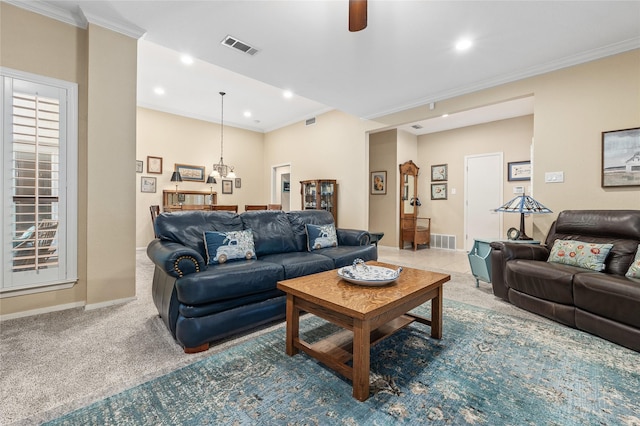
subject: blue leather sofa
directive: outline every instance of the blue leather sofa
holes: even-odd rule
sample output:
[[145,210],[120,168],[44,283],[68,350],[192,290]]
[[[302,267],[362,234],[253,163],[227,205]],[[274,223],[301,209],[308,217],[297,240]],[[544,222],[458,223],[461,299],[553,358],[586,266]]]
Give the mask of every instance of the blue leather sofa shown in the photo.
[[[147,254],[155,265],[152,293],[155,304],[163,320],[177,342],[189,353],[207,350],[209,343],[285,317],[286,296],[276,286],[278,281],[325,271],[349,265],[357,258],[365,260],[377,260],[377,246],[370,244],[370,233],[360,230],[336,229],[338,245],[311,251],[307,249],[306,224],[319,225],[333,224],[333,217],[329,212],[318,210],[294,211],[289,212],[266,210],[245,212],[240,214],[223,211],[190,211],[163,213],[156,218],[155,227],[157,238],[148,245]],[[208,264],[204,238],[204,231],[228,232],[229,231],[252,230],[257,259],[232,261],[220,264]]]

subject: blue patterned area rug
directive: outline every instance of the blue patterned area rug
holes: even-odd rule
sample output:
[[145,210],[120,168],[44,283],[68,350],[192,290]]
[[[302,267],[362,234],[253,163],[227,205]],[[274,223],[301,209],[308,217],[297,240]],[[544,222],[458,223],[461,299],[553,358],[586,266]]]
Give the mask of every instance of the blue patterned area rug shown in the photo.
[[[422,424],[473,425],[640,425],[640,354],[584,333],[553,323],[526,320],[446,300],[444,312],[443,340],[431,339],[429,327],[415,323],[372,348],[372,394],[365,403],[352,398],[351,382],[302,353],[290,358],[285,354],[283,326],[198,362],[68,414],[49,423],[67,425],[356,425]],[[306,340],[318,339],[335,331],[335,327],[310,314],[301,319],[301,333]],[[418,314],[429,315],[427,306],[414,310]]]

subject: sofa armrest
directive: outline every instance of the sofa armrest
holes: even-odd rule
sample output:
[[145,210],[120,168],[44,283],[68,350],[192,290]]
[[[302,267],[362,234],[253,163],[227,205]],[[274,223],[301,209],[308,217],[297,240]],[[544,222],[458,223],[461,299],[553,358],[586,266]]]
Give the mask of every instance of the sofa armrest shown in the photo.
[[154,239],[147,247],[147,255],[154,263],[157,266],[170,276],[178,278],[192,273],[199,272],[206,269],[206,264],[205,260],[199,252],[175,242]]
[[549,254],[549,250],[547,247],[535,244],[527,244],[513,243],[502,241],[490,242],[491,250],[491,279],[494,295],[508,301],[508,290],[509,286],[505,278],[506,261],[516,259],[521,259],[547,261]]
[[368,231],[360,230],[349,229],[345,229],[339,228],[336,232],[338,240],[338,245],[356,246],[360,246],[369,245],[371,242],[371,237]]

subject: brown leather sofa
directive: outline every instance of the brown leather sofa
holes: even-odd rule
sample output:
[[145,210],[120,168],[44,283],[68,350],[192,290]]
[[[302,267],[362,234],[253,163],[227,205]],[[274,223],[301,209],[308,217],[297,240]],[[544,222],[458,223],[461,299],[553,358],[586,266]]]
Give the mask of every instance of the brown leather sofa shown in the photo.
[[[543,245],[517,244],[506,242],[491,242],[492,286],[495,295],[519,307],[567,325],[590,333],[640,352],[640,280],[625,277],[640,243],[640,210],[572,210],[561,212],[551,227]],[[607,243],[614,244],[605,260],[605,269],[601,272],[564,264],[547,262],[552,247],[556,239],[602,244]]]

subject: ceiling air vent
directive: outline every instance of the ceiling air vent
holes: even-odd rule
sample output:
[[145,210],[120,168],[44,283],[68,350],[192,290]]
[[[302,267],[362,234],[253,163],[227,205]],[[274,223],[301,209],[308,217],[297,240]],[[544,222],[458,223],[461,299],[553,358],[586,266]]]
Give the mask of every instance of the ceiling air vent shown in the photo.
[[415,124],[411,126],[413,128],[417,130],[421,129],[424,127],[419,124]]
[[312,125],[316,123],[316,118],[314,117],[312,118],[310,118],[305,121],[305,125],[307,126]]
[[231,36],[227,35],[220,44],[222,44],[228,47],[238,50],[242,52],[254,56],[259,50]]

